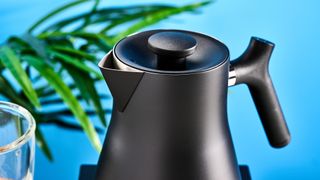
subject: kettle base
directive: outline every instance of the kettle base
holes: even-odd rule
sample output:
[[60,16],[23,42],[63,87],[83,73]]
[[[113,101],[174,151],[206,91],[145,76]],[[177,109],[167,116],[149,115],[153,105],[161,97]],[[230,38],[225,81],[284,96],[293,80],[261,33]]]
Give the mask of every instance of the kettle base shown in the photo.
[[[93,180],[95,179],[96,167],[98,166],[94,165],[81,165],[80,170],[79,180]],[[239,166],[242,180],[251,180],[251,176],[250,174],[249,167],[246,165],[241,165]]]

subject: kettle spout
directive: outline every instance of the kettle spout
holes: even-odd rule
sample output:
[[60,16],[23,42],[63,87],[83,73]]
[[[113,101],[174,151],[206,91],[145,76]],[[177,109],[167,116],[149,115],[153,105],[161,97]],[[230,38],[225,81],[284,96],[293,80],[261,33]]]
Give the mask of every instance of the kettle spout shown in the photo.
[[114,105],[117,109],[118,111],[123,112],[125,109],[135,91],[139,84],[143,76],[144,72],[140,71],[138,71],[124,70],[116,66],[115,66],[112,54],[112,52],[109,52],[99,63],[98,65],[109,88],[114,100]]

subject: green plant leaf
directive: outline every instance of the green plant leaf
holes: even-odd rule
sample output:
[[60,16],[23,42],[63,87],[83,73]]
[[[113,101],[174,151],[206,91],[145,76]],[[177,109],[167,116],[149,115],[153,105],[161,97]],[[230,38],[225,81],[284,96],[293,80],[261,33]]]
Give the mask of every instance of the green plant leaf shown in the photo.
[[90,22],[90,16],[91,16],[95,13],[100,2],[100,0],[95,0],[95,2],[90,12],[89,11],[89,15],[85,17],[87,18],[84,19],[84,21],[83,25],[82,25],[78,28],[75,30],[80,30],[85,28]]
[[0,93],[10,100],[10,102],[11,102],[15,103],[24,107],[29,111],[31,112],[32,110],[32,105],[27,103],[29,102],[18,94],[10,83],[5,77],[1,76],[0,77]]
[[[50,88],[46,85],[41,87],[40,87],[36,89],[36,90],[39,95],[39,97],[46,97],[50,96],[55,95],[55,90],[51,88]],[[72,90],[74,90],[76,87],[76,85],[74,84],[69,84],[68,87]],[[94,78],[93,81],[96,82],[101,80],[102,79]]]
[[162,20],[174,15],[184,12],[189,11],[193,11],[198,8],[205,5],[209,4],[212,1],[203,1],[205,2],[200,2],[183,6],[179,7],[165,9],[161,11],[156,11],[147,15],[141,20],[137,22],[128,28],[126,30],[119,33],[113,38],[111,42],[114,43],[118,42],[118,41],[127,36],[143,28],[154,24]]
[[56,74],[50,66],[50,65],[46,63],[41,59],[31,56],[25,56],[24,59],[26,61],[40,73],[56,91],[59,94],[66,104],[70,109],[73,114],[78,120],[80,124],[83,128],[91,143],[95,149],[99,151],[101,150],[101,146],[99,138],[92,124],[89,120],[86,114],[83,110],[81,106],[69,88],[63,81],[60,76]]
[[47,158],[51,161],[53,161],[53,157],[51,152],[42,133],[39,128],[36,128],[35,132],[37,145],[39,146],[39,147],[43,152]]
[[28,31],[30,33],[36,28],[44,22],[55,15],[59,14],[59,13],[63,12],[68,9],[75,6],[85,2],[87,2],[90,0],[79,0],[72,2],[61,7],[51,12],[44,17],[42,18],[29,28]]
[[[48,117],[57,117],[62,116],[66,117],[67,116],[71,116],[73,115],[72,111],[71,111],[68,109],[61,109],[63,110],[59,110],[50,112],[47,112],[41,114],[47,118]],[[85,110],[86,114],[89,116],[97,116],[96,111],[90,110]],[[110,109],[104,109],[104,113],[108,113],[107,114],[112,112],[112,110]]]
[[[36,89],[37,93],[38,91],[39,97],[45,97],[52,96],[56,94],[56,91],[49,86],[47,85],[40,87]],[[76,87],[73,83],[72,85],[68,85],[69,89],[73,90]]]
[[[104,33],[105,33],[109,31],[113,28],[117,27],[117,26],[134,20],[139,19],[152,13],[159,12],[166,9],[175,8],[172,6],[167,6],[161,5],[163,6],[157,5],[152,5],[148,6],[144,6],[141,10],[137,11],[133,11],[133,13],[128,13],[122,15],[117,18],[118,19],[111,20],[111,22],[99,32]],[[127,8],[128,12],[131,12],[129,11],[133,8],[134,10],[136,7],[131,7]],[[99,22],[99,20],[95,20],[98,22]],[[103,19],[104,18],[100,19],[103,20]]]
[[21,54],[21,52],[27,51],[30,52],[28,45],[29,47],[29,45],[19,37],[15,36],[11,36],[7,41],[8,42],[6,42],[8,46],[12,48],[15,52]]
[[46,49],[47,44],[42,40],[35,37],[28,33],[26,33],[22,36],[21,40],[25,42],[25,43],[29,45],[29,47],[35,51],[37,55],[44,59],[44,60],[49,61],[49,58],[47,54]]
[[0,60],[7,69],[9,70],[21,87],[24,93],[35,107],[40,107],[40,105],[38,97],[36,93],[36,92],[32,86],[31,82],[26,73],[23,69],[22,65],[19,59],[11,48],[7,46],[3,46],[0,50]]
[[[21,37],[13,36],[6,41],[4,45],[11,48],[13,54],[20,64],[20,56],[26,68],[26,75],[37,89],[34,90],[37,98],[41,100],[42,109],[35,109],[34,104],[23,90],[20,93],[20,88],[16,90],[11,84],[12,78],[7,78],[5,73],[0,73],[0,95],[10,101],[21,105],[27,108],[35,117],[38,124],[48,120],[48,124],[53,123],[50,118],[74,117],[80,122],[80,126],[69,125],[72,128],[79,130],[81,126],[91,142],[96,149],[100,148],[100,142],[88,117],[97,116],[102,120],[102,115],[109,114],[111,111],[110,107],[103,110],[100,101],[104,95],[98,95],[99,89],[94,88],[94,83],[101,79],[101,75],[94,69],[89,68],[90,63],[96,63],[99,56],[112,49],[113,45],[120,39],[145,27],[177,14],[184,12],[193,12],[201,6],[208,4],[208,2],[201,2],[179,7],[171,5],[153,4],[149,4],[98,8],[99,0],[77,0],[63,6],[49,13],[29,28],[28,34]],[[70,17],[62,16],[61,20],[54,21],[47,26],[44,25],[46,21],[57,15],[61,15],[66,11],[73,7],[86,3],[93,2],[93,6],[87,6],[87,12],[75,13]],[[44,142],[39,144],[41,148],[49,158],[53,158],[42,135],[37,135],[37,142]],[[52,112],[48,112],[49,107],[58,103],[65,103],[68,109]],[[85,100],[89,101],[93,108],[88,110],[84,109],[79,105]],[[0,72],[8,71],[12,73],[10,69],[0,59]],[[76,81],[70,84],[66,84],[65,78],[71,78]],[[72,94],[73,90],[78,90],[83,91],[76,95]],[[58,126],[69,127],[59,121]],[[67,71],[68,66],[72,68],[74,72]],[[49,50],[58,53],[59,55],[48,52]],[[41,30],[40,33],[34,33],[34,30]],[[13,76],[17,81],[17,76]],[[20,74],[18,78],[22,78]],[[77,71],[81,73],[74,73]]]
[[95,74],[96,77],[100,79],[103,79],[102,75],[100,73],[93,69],[89,67],[84,63],[80,61],[76,60],[73,58],[67,55],[58,52],[56,51],[50,50],[48,51],[58,59],[65,63],[73,66],[77,68],[79,69],[77,70],[82,70],[82,71]]
[[63,46],[54,45],[50,47],[52,49],[57,51],[61,53],[66,53],[71,56],[76,56],[77,58],[81,58],[81,59],[83,58],[90,61],[94,62],[98,59],[96,57],[83,51],[75,49],[75,48]]
[[[60,104],[64,102],[63,101],[61,98],[56,98],[54,99],[39,99],[41,100],[41,104],[44,105]],[[106,99],[104,100],[111,99],[111,97],[107,95],[104,95],[100,94],[99,97],[100,100]],[[83,96],[79,95],[76,96],[76,97],[78,101],[80,101],[84,100]]]
[[105,127],[107,126],[106,122],[105,113],[101,104],[101,102],[97,91],[94,84],[94,80],[90,77],[90,74],[83,72],[79,72],[76,68],[69,66],[65,66],[66,69],[72,78],[73,78],[74,82],[80,91],[80,92],[83,97],[87,102],[88,104],[91,100],[101,122]]
[[[126,17],[137,12],[149,11],[153,9],[157,9],[169,7],[175,7],[173,6],[153,4],[149,5],[133,5],[129,6],[113,7],[108,7],[99,9],[94,12],[95,13],[89,12],[84,13],[68,18],[66,18],[57,22],[45,29],[45,31],[60,31],[64,28],[70,25],[72,25],[88,18],[90,19],[90,23],[87,25],[91,25],[105,23],[107,24],[114,20],[118,20]],[[80,28],[75,28],[78,29]]]
[[68,32],[64,32],[56,31],[54,32],[48,32],[42,33],[38,35],[38,38],[42,39],[53,38],[73,37],[77,38],[81,38],[88,41],[88,42],[92,42],[92,44],[96,44],[96,45],[101,47],[101,49],[105,51],[109,51],[112,47],[112,44],[110,44],[111,39],[101,33],[92,33],[80,31]]
[[5,69],[5,66],[3,65],[1,61],[0,62],[0,74],[2,71],[3,70]]
[[[113,7],[111,8],[105,8],[95,11],[94,15],[93,13],[92,15],[90,11],[88,14],[88,12],[80,14],[74,16],[69,18],[65,18],[47,27],[44,31],[44,32],[51,31],[60,31],[67,26],[78,22],[87,19],[85,18],[89,18],[91,19],[96,16],[98,16],[99,20],[100,18],[104,18],[106,22],[112,19],[112,16],[110,15],[114,15],[116,13],[123,13],[128,9],[121,7],[122,8],[117,8]],[[90,20],[91,22],[95,22],[94,20]]]
[[[55,125],[61,128],[64,128],[70,130],[82,131],[83,129],[82,127],[76,124],[69,122],[66,121],[61,118],[57,117],[52,118],[45,119],[42,121],[38,122],[38,124],[45,125]],[[104,132],[105,130],[101,128],[97,127],[95,127],[95,130],[100,134]]]

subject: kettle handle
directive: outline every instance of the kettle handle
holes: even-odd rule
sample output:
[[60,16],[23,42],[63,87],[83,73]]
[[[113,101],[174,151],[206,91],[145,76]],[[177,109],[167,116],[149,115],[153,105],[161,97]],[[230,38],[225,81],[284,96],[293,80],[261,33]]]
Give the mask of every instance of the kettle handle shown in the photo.
[[273,147],[278,148],[286,146],[290,141],[290,134],[277,96],[271,79],[269,73],[268,68],[271,55],[275,45],[273,43],[263,39],[255,37],[252,37],[248,47],[244,53],[239,57],[233,61],[231,61],[231,64],[229,76],[234,76],[229,78],[229,84],[231,79],[231,85],[234,85],[243,83],[247,84],[253,99],[267,136],[270,144]]

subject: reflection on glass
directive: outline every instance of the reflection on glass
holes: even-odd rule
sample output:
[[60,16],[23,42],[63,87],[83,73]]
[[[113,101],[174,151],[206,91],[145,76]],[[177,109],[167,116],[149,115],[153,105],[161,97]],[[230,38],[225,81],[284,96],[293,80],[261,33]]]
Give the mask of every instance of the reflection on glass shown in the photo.
[[34,162],[34,146],[35,141],[34,137],[35,131],[35,122],[33,118],[29,112],[25,109],[20,106],[11,103],[5,102],[0,102],[0,180],[33,180]]

